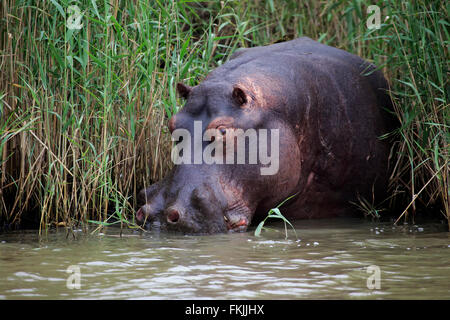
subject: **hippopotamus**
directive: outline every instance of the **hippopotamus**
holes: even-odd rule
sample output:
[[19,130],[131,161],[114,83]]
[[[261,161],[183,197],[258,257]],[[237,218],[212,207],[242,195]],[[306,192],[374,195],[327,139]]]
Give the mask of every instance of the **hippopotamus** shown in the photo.
[[[196,161],[186,161],[175,164],[172,171],[162,180],[140,191],[138,198],[139,207],[135,215],[137,222],[149,229],[181,232],[185,234],[205,234],[246,231],[250,224],[264,218],[269,210],[290,197],[280,210],[287,220],[336,217],[350,214],[353,209],[350,203],[361,196],[370,199],[380,196],[386,189],[388,177],[388,159],[390,148],[388,141],[379,137],[388,132],[391,101],[387,93],[388,85],[382,73],[374,65],[351,53],[303,37],[297,39],[265,46],[238,49],[226,62],[208,74],[202,82],[192,87],[182,83],[177,83],[177,92],[185,101],[185,105],[169,121],[168,126],[172,136],[181,130],[188,133],[204,135],[208,129],[219,133],[199,143],[175,135],[175,143],[205,151],[211,142],[231,144],[230,134],[239,130],[244,133],[264,129],[278,133],[267,139],[267,154],[276,155],[273,162],[248,162],[251,156],[247,154],[236,163]],[[218,154],[218,158],[238,152],[225,146],[224,155]],[[256,144],[246,135],[245,146]],[[193,158],[189,153],[185,150],[188,160]],[[264,175],[262,169],[267,169]]]

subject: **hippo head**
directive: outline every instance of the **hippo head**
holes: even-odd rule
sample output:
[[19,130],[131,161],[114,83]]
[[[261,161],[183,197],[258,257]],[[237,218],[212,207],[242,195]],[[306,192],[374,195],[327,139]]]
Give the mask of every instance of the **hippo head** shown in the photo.
[[265,95],[262,88],[245,82],[215,81],[207,80],[194,87],[177,84],[177,91],[186,101],[185,105],[169,122],[169,127],[175,146],[172,152],[172,159],[175,163],[173,170],[165,179],[141,191],[138,197],[139,208],[136,213],[136,220],[148,229],[170,230],[193,234],[202,234],[232,231],[245,231],[256,213],[264,214],[269,209],[293,193],[298,180],[299,152],[292,128],[279,112],[275,111],[273,107],[282,104],[282,100],[274,99],[268,88]]

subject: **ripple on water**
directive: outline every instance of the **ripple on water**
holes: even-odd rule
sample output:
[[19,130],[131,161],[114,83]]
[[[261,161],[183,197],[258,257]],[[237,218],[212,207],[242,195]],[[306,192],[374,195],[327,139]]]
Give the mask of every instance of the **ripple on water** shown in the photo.
[[114,267],[114,269],[121,268],[125,268],[130,267],[133,265],[131,263],[125,262],[118,262],[98,261],[90,261],[88,262],[80,263],[80,265],[82,265],[92,267]]
[[[68,242],[64,235],[58,240],[42,243],[15,241],[10,236],[7,243],[0,244],[0,299],[16,298],[119,299],[266,299],[333,298],[366,299],[387,298],[392,299],[418,297],[448,299],[450,295],[448,286],[450,270],[448,234],[430,234],[427,228],[416,233],[400,232],[385,227],[376,229],[372,223],[338,224],[333,220],[327,224],[323,222],[302,222],[302,229],[297,229],[302,241],[285,240],[283,227],[275,232],[266,232],[258,238],[251,233],[202,237],[169,236],[157,238],[135,237],[131,239],[88,237]],[[68,274],[65,268],[74,264],[81,265],[82,281],[82,290],[67,290],[66,285]],[[381,269],[381,290],[367,290],[368,265],[378,265]],[[380,233],[369,232],[370,227]]]
[[231,299],[255,299],[258,297],[259,293],[255,291],[251,290],[235,290],[237,291],[232,291],[227,294],[227,296]]
[[56,282],[60,281],[64,281],[66,279],[45,276],[41,276],[37,274],[28,272],[24,272],[20,271],[14,273],[14,276],[22,281],[28,282],[43,281]]
[[21,288],[19,289],[14,289],[6,290],[6,292],[8,295],[17,296],[28,298],[41,298],[46,296],[42,294],[37,292],[36,288]]

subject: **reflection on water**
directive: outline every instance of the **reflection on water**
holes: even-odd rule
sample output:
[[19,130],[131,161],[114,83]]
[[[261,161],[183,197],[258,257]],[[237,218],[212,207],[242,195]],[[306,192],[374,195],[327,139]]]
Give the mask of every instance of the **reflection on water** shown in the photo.
[[[120,238],[118,229],[109,229],[102,235],[88,235],[77,231],[75,239],[61,231],[52,233],[45,239],[38,241],[36,232],[0,234],[0,299],[28,298],[39,299],[79,298],[96,299],[325,299],[374,299],[378,298],[399,299],[450,299],[450,238],[445,226],[439,224],[393,227],[391,223],[373,223],[361,220],[335,220],[299,221],[295,224],[299,240],[295,239],[292,231],[289,239],[285,240],[283,225],[272,225],[272,230],[264,232],[261,237],[255,237],[252,232],[206,236],[161,235],[128,232]],[[373,284],[376,274],[367,270],[370,265],[380,268],[379,289],[369,289],[368,285]],[[77,280],[72,266],[79,267],[80,288],[69,289]]]

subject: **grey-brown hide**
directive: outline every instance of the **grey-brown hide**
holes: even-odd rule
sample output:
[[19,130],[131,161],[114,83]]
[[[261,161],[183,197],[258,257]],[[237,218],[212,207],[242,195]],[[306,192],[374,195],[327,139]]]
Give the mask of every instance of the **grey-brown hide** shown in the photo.
[[194,87],[178,84],[177,89],[180,95],[186,99],[186,104],[169,122],[170,132],[183,128],[193,134],[195,121],[201,121],[203,133],[208,129],[219,129],[225,143],[229,133],[237,129],[279,129],[279,171],[273,175],[260,175],[261,164],[177,164],[167,178],[140,192],[137,220],[149,228],[180,231],[186,233],[209,233],[246,230],[251,221],[265,216],[268,210],[290,195],[298,194],[283,210],[284,217],[292,219],[331,217],[350,213],[349,202],[355,200],[358,194],[371,199],[373,193],[380,196],[386,188],[389,144],[378,138],[388,131],[388,116],[384,109],[391,107],[386,80],[374,66],[357,56],[304,37],[290,41],[262,47],[238,50],[227,62],[210,73],[205,80]]

